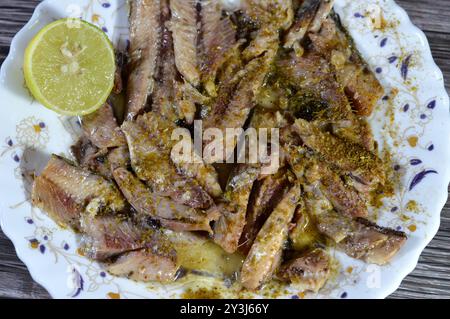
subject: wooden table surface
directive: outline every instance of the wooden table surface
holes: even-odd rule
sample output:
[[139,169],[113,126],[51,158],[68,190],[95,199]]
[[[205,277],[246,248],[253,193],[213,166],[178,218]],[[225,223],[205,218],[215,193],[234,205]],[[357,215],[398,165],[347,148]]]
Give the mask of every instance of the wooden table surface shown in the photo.
[[[450,200],[442,211],[441,226],[439,232],[422,254],[416,269],[403,282],[400,288],[390,298],[443,298],[450,299]],[[435,59],[445,75],[447,91],[450,92],[450,0],[396,0],[400,5],[407,10],[413,22],[426,33]],[[13,245],[0,229],[0,297],[25,298],[49,298],[48,292],[32,280],[24,264],[17,258]],[[8,53],[11,39],[23,26],[30,18],[36,5],[41,1],[38,0],[0,0],[0,66]]]

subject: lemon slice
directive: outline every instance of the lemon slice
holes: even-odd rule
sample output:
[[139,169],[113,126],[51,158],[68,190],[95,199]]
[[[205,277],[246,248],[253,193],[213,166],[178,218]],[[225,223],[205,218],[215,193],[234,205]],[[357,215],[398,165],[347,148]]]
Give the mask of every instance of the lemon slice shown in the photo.
[[32,40],[25,51],[24,68],[25,81],[34,98],[48,108],[60,114],[67,115],[84,115],[94,112],[104,104],[111,92],[114,84],[115,64],[115,56],[113,47],[107,36],[102,30],[91,24],[79,19],[68,18],[56,21],[43,28]]

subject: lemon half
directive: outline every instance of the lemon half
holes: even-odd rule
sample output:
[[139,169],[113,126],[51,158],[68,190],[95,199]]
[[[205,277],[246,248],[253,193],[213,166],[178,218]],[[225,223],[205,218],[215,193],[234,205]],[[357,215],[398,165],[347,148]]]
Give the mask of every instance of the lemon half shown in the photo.
[[111,92],[114,84],[114,76],[116,67],[114,49],[106,34],[100,29],[89,23],[79,19],[68,18],[55,21],[42,29],[32,40],[25,51],[24,68],[25,81],[34,98],[48,108],[60,114],[67,115],[84,115],[94,112],[104,104]]

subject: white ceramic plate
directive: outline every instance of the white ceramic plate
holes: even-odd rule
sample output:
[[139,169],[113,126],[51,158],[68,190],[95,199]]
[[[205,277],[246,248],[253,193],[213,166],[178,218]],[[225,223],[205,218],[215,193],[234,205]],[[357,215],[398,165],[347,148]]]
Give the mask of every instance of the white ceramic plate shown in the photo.
[[[404,277],[413,270],[422,251],[438,230],[441,210],[447,198],[447,188],[450,178],[450,131],[449,100],[444,87],[442,74],[433,61],[427,41],[423,33],[412,24],[404,11],[391,0],[337,0],[335,8],[354,39],[356,44],[386,89],[386,97],[380,101],[370,121],[380,146],[391,148],[394,164],[401,177],[394,197],[374,212],[380,224],[405,231],[410,239],[390,264],[382,267],[368,265],[334,252],[341,265],[340,271],[318,295],[309,294],[305,295],[292,291],[280,297],[384,298],[397,289]],[[28,42],[43,26],[57,19],[69,16],[78,16],[101,27],[120,48],[126,46],[128,33],[126,0],[46,0],[39,5],[30,21],[14,38],[9,55],[1,68],[0,89],[1,104],[0,147],[0,208],[2,229],[13,242],[19,257],[27,266],[33,278],[57,298],[176,298],[186,286],[191,288],[212,283],[207,280],[169,285],[147,285],[112,277],[104,272],[101,266],[78,254],[76,234],[60,228],[41,212],[30,205],[30,182],[33,172],[42,168],[51,153],[67,154],[69,145],[75,140],[79,130],[76,120],[61,117],[39,105],[26,90],[22,73],[23,52]],[[380,30],[377,20],[381,13],[384,19]]]

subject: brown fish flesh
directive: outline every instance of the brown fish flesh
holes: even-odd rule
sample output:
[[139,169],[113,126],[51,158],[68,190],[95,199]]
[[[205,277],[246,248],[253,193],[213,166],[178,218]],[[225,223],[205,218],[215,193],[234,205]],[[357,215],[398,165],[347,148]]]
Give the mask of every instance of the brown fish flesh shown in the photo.
[[39,207],[57,222],[64,226],[70,226],[77,230],[81,229],[79,220],[82,213],[87,212],[93,214],[122,211],[126,206],[125,200],[115,185],[102,177],[94,174],[84,169],[73,166],[63,158],[53,155],[43,172],[35,179],[32,191],[32,201],[33,205]]
[[143,215],[159,221],[163,227],[177,231],[203,231],[212,232],[210,223],[218,218],[217,213],[209,213],[194,209],[194,208],[176,203],[169,199],[152,193],[135,175],[124,168],[119,168],[114,171],[114,177],[120,189],[130,204],[134,207],[136,211]]
[[289,224],[294,216],[295,209],[300,198],[301,193],[301,189],[299,184],[293,186],[276,207],[262,227],[257,236],[243,265],[241,272],[241,282],[244,287],[252,290],[256,289],[272,277],[280,262],[281,253],[288,237]]
[[122,126],[122,130],[126,136],[129,148],[132,167],[138,178],[146,182],[153,192],[163,196],[168,196],[177,202],[195,208],[207,209],[214,203],[209,194],[200,186],[196,180],[184,176],[178,173],[175,167],[170,160],[170,155],[162,152],[156,139],[152,137],[150,132],[149,132],[136,122],[126,121]]
[[106,104],[101,108],[92,114],[82,117],[81,122],[83,130],[88,139],[96,146],[101,149],[116,147],[126,145],[126,140],[118,125],[111,106],[112,105]]
[[160,0],[137,0],[130,2],[131,11],[130,12],[130,48],[129,46],[130,68],[127,92],[127,118],[132,118],[141,112],[145,107],[147,103],[148,97],[153,91],[154,85],[154,77],[156,70],[157,62],[157,58],[159,50],[161,28],[160,21]]
[[300,291],[307,291],[318,292],[324,285],[330,276],[331,274],[331,257],[322,249],[318,248],[311,251],[308,251],[283,264],[278,271],[278,278],[291,284],[291,287],[294,287]]
[[121,277],[125,277],[140,282],[160,282],[165,283],[175,281],[178,269],[176,252],[173,250],[168,252],[162,251],[155,252],[148,248],[143,250],[132,251],[124,254],[119,257],[112,263],[107,265],[106,269],[110,274]]
[[174,46],[175,62],[178,70],[188,82],[195,86],[198,86],[200,82],[200,78],[198,50],[198,37],[199,33],[197,19],[197,0],[170,0],[170,6],[172,17],[170,24],[170,29],[172,32]]

